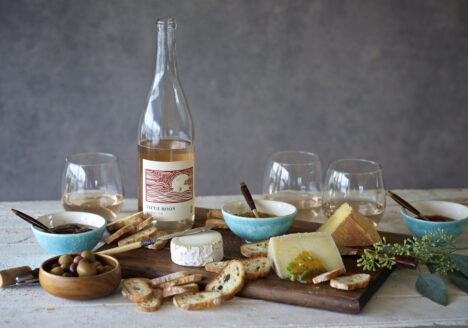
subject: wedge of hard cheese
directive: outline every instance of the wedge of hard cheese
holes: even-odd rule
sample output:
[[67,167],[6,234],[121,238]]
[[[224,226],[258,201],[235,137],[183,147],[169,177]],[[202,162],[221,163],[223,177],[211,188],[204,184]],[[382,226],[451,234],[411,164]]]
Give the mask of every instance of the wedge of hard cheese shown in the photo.
[[381,239],[372,222],[367,218],[354,209],[347,203],[343,203],[323,225],[319,227],[318,232],[330,232],[336,244],[342,246],[368,246],[381,241]]
[[289,273],[287,269],[288,264],[294,261],[303,251],[307,251],[314,257],[321,261],[326,271],[331,271],[340,268],[344,268],[343,262],[337,247],[329,232],[314,232],[310,233],[297,233],[270,238],[268,249],[268,257],[273,264],[273,268],[276,273],[281,279],[285,279],[289,278]]

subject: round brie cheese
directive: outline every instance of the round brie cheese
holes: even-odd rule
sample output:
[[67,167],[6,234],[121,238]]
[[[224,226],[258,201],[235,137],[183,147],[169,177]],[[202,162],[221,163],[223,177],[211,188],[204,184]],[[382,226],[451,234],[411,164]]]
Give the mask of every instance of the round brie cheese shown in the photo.
[[192,266],[199,267],[211,262],[220,261],[224,258],[222,235],[216,231],[208,231],[192,235],[177,237],[173,238],[171,242],[171,260],[175,263],[184,266]]

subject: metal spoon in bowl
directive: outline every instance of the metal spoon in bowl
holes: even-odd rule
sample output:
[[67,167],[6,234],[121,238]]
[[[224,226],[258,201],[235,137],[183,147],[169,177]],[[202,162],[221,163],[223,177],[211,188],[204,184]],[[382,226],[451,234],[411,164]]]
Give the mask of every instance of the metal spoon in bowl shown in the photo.
[[28,215],[22,212],[15,209],[11,209],[14,214],[31,224],[38,228],[45,231],[49,233],[54,233],[54,231],[39,221]]
[[391,197],[393,200],[406,209],[416,215],[419,219],[427,221],[431,221],[430,219],[423,215],[420,211],[415,208],[410,204],[399,196],[394,193],[390,191],[387,191],[387,195]]

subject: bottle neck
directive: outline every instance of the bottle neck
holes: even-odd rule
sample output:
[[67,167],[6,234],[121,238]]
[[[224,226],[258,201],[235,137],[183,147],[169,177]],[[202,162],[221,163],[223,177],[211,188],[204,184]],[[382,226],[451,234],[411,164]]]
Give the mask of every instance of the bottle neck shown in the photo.
[[156,70],[156,76],[161,76],[167,73],[172,73],[173,75],[177,75],[177,69],[175,51],[175,23],[172,21],[158,21],[157,28],[158,28],[158,32]]

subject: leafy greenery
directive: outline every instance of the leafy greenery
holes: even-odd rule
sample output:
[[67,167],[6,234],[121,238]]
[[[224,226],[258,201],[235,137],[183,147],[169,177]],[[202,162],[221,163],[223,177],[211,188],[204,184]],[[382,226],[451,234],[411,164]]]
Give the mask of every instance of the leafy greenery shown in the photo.
[[430,274],[420,274],[417,281],[415,286],[417,291],[422,295],[440,304],[444,305],[448,305],[448,295],[446,287],[442,280],[437,276]]
[[380,268],[392,269],[396,264],[395,255],[410,256],[417,258],[419,264],[423,264],[427,266],[432,274],[420,274],[416,283],[416,288],[420,294],[440,304],[447,305],[447,290],[442,280],[434,274],[447,275],[450,280],[463,291],[468,292],[468,256],[459,254],[453,254],[454,252],[468,248],[468,247],[456,247],[456,242],[452,235],[447,234],[440,228],[436,233],[428,232],[421,238],[414,237],[405,239],[402,244],[396,244],[387,243],[385,238],[380,242],[373,245],[373,249],[365,249],[363,254],[357,262],[358,267],[362,267],[365,270],[374,271]]
[[420,264],[424,264],[431,267],[431,272],[445,274],[458,268],[450,256],[453,252],[464,249],[468,249],[468,247],[458,249],[455,245],[455,240],[452,235],[447,235],[443,230],[439,229],[436,233],[431,232],[427,234],[420,239],[416,237],[408,238],[404,240],[403,244],[393,244],[387,243],[385,238],[380,242],[373,245],[375,249],[365,249],[363,255],[358,261],[358,266],[365,270],[374,271],[378,268],[386,268],[391,269],[396,263],[394,255],[398,255],[411,256],[417,258]]

